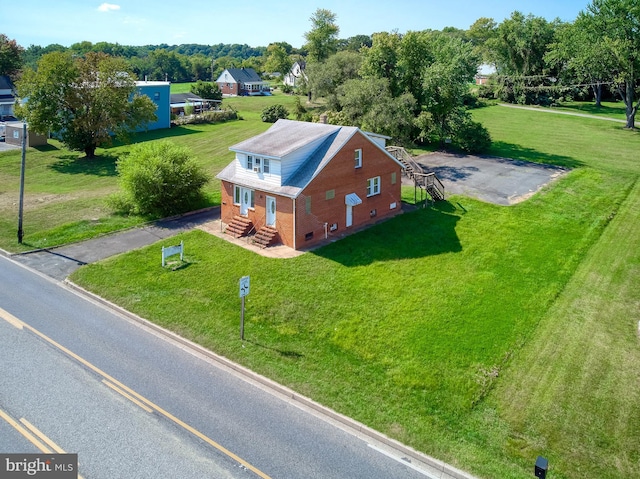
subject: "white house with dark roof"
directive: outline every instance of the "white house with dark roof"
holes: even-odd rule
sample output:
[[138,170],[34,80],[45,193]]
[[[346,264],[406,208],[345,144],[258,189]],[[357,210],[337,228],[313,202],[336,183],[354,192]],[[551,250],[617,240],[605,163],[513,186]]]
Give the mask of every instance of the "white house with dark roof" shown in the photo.
[[235,154],[235,159],[216,176],[221,182],[222,195],[221,218],[227,232],[236,236],[252,236],[255,242],[263,246],[280,243],[295,249],[303,249],[333,237],[340,237],[361,227],[401,213],[401,173],[404,166],[385,150],[382,135],[373,136],[354,127],[294,121],[280,119],[266,132],[229,147]]

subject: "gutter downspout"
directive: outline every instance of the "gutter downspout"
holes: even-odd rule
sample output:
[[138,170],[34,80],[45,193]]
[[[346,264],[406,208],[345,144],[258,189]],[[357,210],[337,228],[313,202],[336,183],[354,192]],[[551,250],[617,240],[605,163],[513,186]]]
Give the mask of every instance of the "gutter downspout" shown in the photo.
[[292,198],[293,206],[293,247],[295,251],[297,245],[296,244],[297,233],[296,224],[296,198]]

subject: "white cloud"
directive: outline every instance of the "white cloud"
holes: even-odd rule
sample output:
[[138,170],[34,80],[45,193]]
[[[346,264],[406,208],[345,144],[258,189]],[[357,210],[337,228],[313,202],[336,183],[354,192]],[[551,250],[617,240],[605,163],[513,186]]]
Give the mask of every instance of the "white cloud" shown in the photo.
[[103,12],[116,11],[120,9],[120,6],[118,5],[107,3],[103,3],[98,7],[98,11]]

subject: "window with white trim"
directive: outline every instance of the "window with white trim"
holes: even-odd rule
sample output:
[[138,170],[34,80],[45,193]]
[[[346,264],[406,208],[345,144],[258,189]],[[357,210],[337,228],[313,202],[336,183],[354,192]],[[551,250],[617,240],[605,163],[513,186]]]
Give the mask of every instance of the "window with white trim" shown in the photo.
[[235,185],[234,192],[234,204],[238,205],[239,203],[240,205],[241,197],[241,193],[240,186]]
[[247,169],[252,170],[253,168],[253,157],[250,155],[248,155],[247,158]]
[[375,195],[380,194],[380,178],[379,176],[377,177],[371,178],[367,180],[367,197],[369,197]]
[[266,158],[264,158],[263,161],[263,171],[265,174],[269,174],[270,172],[270,160]]
[[254,166],[253,170],[259,173],[262,171],[261,166],[261,158],[256,157],[254,162]]
[[357,168],[361,168],[362,166],[362,149],[356,149],[354,153],[354,167]]

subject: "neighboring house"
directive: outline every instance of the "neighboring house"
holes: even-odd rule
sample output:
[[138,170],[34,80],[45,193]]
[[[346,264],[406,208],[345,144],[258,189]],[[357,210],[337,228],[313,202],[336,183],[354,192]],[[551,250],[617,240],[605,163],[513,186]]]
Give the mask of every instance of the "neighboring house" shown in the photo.
[[475,77],[475,81],[477,85],[482,85],[486,84],[491,76],[496,73],[496,68],[492,65],[487,64],[483,64],[478,67],[477,73]]
[[14,106],[16,102],[17,96],[14,86],[8,76],[0,76],[0,121],[7,119],[14,120]]
[[296,87],[302,81],[306,81],[307,77],[304,70],[305,70],[306,64],[305,62],[295,62],[290,71],[285,76],[283,80],[284,84],[289,86]]
[[267,82],[263,81],[257,73],[251,68],[230,68],[223,71],[216,81],[223,95],[232,96],[247,96],[268,94],[270,90]]
[[235,159],[215,177],[221,180],[222,197],[221,220],[227,225],[226,232],[240,237],[255,234],[254,241],[263,246],[280,243],[295,249],[303,249],[331,237],[337,238],[354,231],[358,228],[401,213],[401,180],[402,164],[385,150],[385,137],[364,132],[357,128],[280,119],[264,133],[229,147],[235,154]]
[[166,128],[170,128],[170,82],[158,81],[136,81],[136,86],[139,93],[148,96],[157,106],[155,113],[157,117],[157,121],[149,123],[144,127],[138,129],[139,131],[161,129]]

